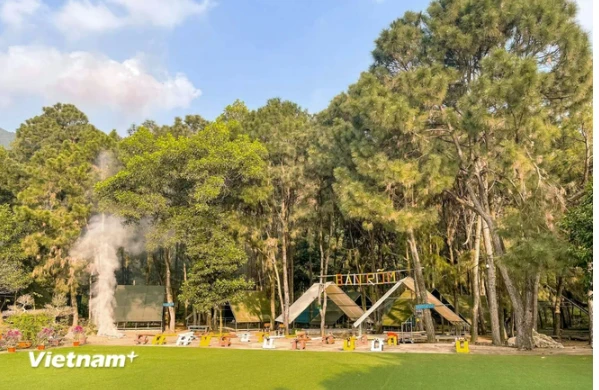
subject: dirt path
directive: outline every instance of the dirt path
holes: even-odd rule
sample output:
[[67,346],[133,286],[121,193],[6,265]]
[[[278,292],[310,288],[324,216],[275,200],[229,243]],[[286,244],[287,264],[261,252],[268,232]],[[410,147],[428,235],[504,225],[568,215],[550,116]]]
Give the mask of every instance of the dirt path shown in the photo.
[[[592,349],[586,342],[566,341],[563,349],[536,349],[532,351],[519,351],[515,348],[503,347],[495,347],[482,338],[480,343],[470,346],[470,354],[493,355],[592,355]],[[401,344],[397,346],[385,346],[384,353],[429,353],[456,354],[453,343],[446,342],[444,343],[431,343]],[[111,338],[96,336],[88,336],[88,343],[95,345],[120,346],[135,346],[135,339],[137,334],[158,334],[158,331],[143,331],[125,331],[122,338]],[[330,345],[322,344],[319,338],[315,338],[307,343],[306,350],[317,351],[341,352],[343,339],[336,339],[334,344]],[[251,332],[250,343],[242,343],[238,337],[232,339],[232,344],[228,349],[262,349],[262,343],[258,343],[256,332]],[[175,346],[177,335],[167,335],[165,347],[185,348],[198,347],[199,342],[196,338],[189,347]],[[275,343],[276,349],[285,350],[290,350],[292,339],[276,338]],[[356,342],[356,351],[370,351],[370,343],[366,345]],[[213,337],[209,348],[224,348],[219,346],[218,337]],[[147,345],[149,347],[153,347],[150,340]],[[384,339],[384,334],[378,336]]]

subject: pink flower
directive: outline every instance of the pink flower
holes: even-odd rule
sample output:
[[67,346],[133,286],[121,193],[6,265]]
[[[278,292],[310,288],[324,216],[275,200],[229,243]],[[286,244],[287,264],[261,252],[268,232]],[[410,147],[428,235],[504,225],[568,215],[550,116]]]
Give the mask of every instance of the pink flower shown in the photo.
[[76,326],[72,328],[72,332],[75,334],[83,333],[83,329],[80,325]]
[[9,347],[14,347],[22,337],[22,333],[17,329],[13,329],[8,331],[7,332],[4,336],[4,338],[6,342]]

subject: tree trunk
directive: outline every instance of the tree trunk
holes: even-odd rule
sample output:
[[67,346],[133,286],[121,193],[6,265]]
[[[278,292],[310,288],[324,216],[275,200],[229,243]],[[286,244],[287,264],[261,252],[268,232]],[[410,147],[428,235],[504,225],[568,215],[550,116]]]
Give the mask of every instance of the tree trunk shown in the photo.
[[321,295],[319,295],[319,302],[320,308],[319,312],[321,318],[320,325],[321,337],[325,337],[326,318],[327,304],[327,294],[326,289],[322,288],[324,287],[321,283],[322,293],[322,302],[321,299]]
[[[294,302],[295,281],[294,278],[295,273],[294,256],[294,247],[291,245],[287,248],[286,253],[288,258],[289,276],[289,291],[290,299],[289,297],[290,302]],[[287,239],[286,242],[288,243]]]
[[498,346],[502,345],[501,341],[497,299],[496,276],[494,259],[490,233],[487,224],[483,221],[482,226],[484,243],[487,260],[487,293],[491,325],[492,344]]
[[[283,301],[284,303],[280,277],[277,264],[276,263],[275,252],[275,248],[271,248],[268,253],[274,270],[275,278],[277,286],[277,290],[279,298],[279,302],[281,303],[281,307],[283,310],[283,315],[285,312],[284,313],[284,308]],[[274,328],[271,329],[274,330]]]
[[[532,338],[528,340],[523,340],[523,337],[532,336],[532,329],[528,330],[522,328],[526,325],[524,322],[524,312],[525,308],[523,304],[518,291],[512,282],[507,269],[500,261],[497,261],[497,266],[499,269],[512,304],[512,309],[514,320],[514,326],[516,330],[516,344],[518,348],[522,348],[527,345],[529,345],[533,342]],[[532,327],[532,321],[527,324]]]
[[592,290],[588,290],[588,304],[589,324],[589,343],[592,349],[593,345],[593,292]]
[[534,325],[533,320],[535,316],[533,311],[535,306],[534,302],[534,298],[536,275],[526,274],[525,281],[525,300],[523,317],[522,322],[522,326],[518,330],[518,335],[522,340],[521,345],[518,347],[523,350],[532,350],[534,347],[533,333]]
[[71,285],[70,289],[71,305],[73,313],[73,320],[72,325],[73,327],[78,325],[79,316],[78,311],[77,294],[76,289],[74,285]]
[[[170,253],[170,249],[166,248],[168,249],[164,249],[165,273],[165,287],[167,302],[170,303],[174,303],[173,296],[171,281]],[[174,306],[168,306],[169,322],[169,331],[174,333],[175,329],[175,310]]]
[[[319,289],[318,301],[319,307],[319,313],[321,318],[320,329],[321,333],[321,337],[325,337],[326,316],[327,306],[327,295],[326,290],[324,286],[326,282],[323,276],[327,275],[330,258],[330,245],[328,245],[326,252],[324,249],[324,238],[321,223],[320,228],[320,236],[319,245],[321,260],[320,268]],[[332,222],[330,225],[331,233],[329,236],[329,241],[332,236]]]
[[534,280],[533,303],[533,321],[532,319],[533,330],[538,331],[538,291],[540,280],[541,272],[537,270],[536,275]]
[[478,319],[480,328],[478,330],[478,334],[481,335],[485,335],[486,333],[486,328],[484,310],[484,306],[480,304],[478,312],[480,314],[479,315]]
[[270,313],[271,311],[270,320],[270,329],[274,331],[275,320],[276,316],[276,290],[277,284],[275,280],[276,275],[275,274],[275,261],[274,256],[271,256],[271,251],[267,250],[265,254],[266,272],[265,277],[268,277],[268,280],[270,292]]
[[269,275],[270,289],[270,309],[271,313],[270,324],[270,329],[274,329],[274,322],[276,317],[276,289],[274,277],[271,275]]
[[[503,248],[501,237],[497,234],[494,223],[489,204],[489,192],[487,180],[481,172],[481,162],[478,160],[474,162],[474,176],[478,184],[479,194],[475,192],[473,187],[468,180],[464,181],[471,203],[467,205],[473,208],[484,221],[483,234],[488,254],[491,250],[497,257],[495,263],[501,274],[513,307],[517,329],[519,330],[523,327],[524,310],[521,297],[512,280],[506,267],[502,264],[501,257],[503,254]],[[459,141],[455,133],[452,134],[460,162],[460,166],[463,170],[468,171],[464,163],[464,156]],[[518,332],[516,345],[520,348],[524,344],[522,339],[524,332]],[[493,342],[497,341],[497,332],[493,330]],[[494,322],[493,317],[497,314],[491,313],[492,323]],[[496,300],[496,294],[490,291],[489,295],[493,294]],[[493,268],[492,264],[488,263],[489,269]],[[533,341],[527,340],[526,344]],[[491,287],[491,281],[489,281],[489,287]]]
[[284,330],[287,336],[289,329],[289,315],[290,299],[289,280],[288,276],[289,274],[287,256],[287,229],[284,227],[282,237],[282,243],[281,247],[282,255],[283,277],[283,291],[284,295],[283,308],[283,316],[285,329]]
[[553,331],[553,335],[557,336],[561,341],[561,308],[563,285],[563,277],[559,275],[557,283],[556,295],[554,303],[554,308]]
[[506,312],[505,308],[501,307],[500,308],[500,313],[499,317],[500,323],[500,328],[501,326],[500,333],[502,342],[506,340],[507,340],[508,336],[506,326],[505,327],[506,321]]
[[[479,284],[480,288],[479,299],[480,303],[479,310],[479,329],[478,331],[479,335],[486,335],[486,326],[485,307],[480,300],[480,296],[484,296],[484,298],[487,302],[487,309],[488,307],[488,301],[486,292],[487,288],[485,287],[486,281],[483,273],[479,272]],[[479,259],[479,269],[481,268],[480,265],[480,256]],[[482,222],[481,225],[482,227]]]
[[[418,286],[418,294],[417,298],[420,303],[424,304],[428,303],[428,298],[427,291],[425,286],[422,268],[417,249],[416,241],[413,230],[409,229],[408,232],[408,244],[410,248],[414,264],[414,272],[416,283]],[[435,332],[434,325],[430,311],[430,309],[425,309],[423,312],[423,320],[424,326],[427,336],[427,342],[435,342]]]
[[222,310],[222,305],[220,305],[218,306],[219,318],[219,334],[222,335],[223,333],[223,317],[222,313],[223,309]]
[[[184,302],[184,317],[187,321],[188,314],[188,310],[189,302],[190,301],[186,300]],[[183,272],[184,282],[187,282],[187,271],[186,262],[184,259],[183,264]]]
[[[492,237],[494,253],[497,254],[496,264],[502,276],[509,297],[512,304],[512,308],[515,322],[514,323],[516,330],[516,344],[518,348],[527,348],[530,344],[534,345],[534,341],[532,339],[532,329],[523,329],[524,325],[532,326],[532,321],[525,324],[524,317],[524,312],[525,308],[520,295],[510,276],[507,268],[500,259],[503,254],[503,245],[500,237],[495,230],[492,219],[488,213],[483,216],[481,215],[485,221],[488,228],[489,235]],[[528,340],[523,340],[524,337],[530,337]]]
[[473,283],[473,302],[472,317],[471,340],[472,344],[476,342],[478,337],[478,323],[480,300],[480,289],[479,276],[480,272],[479,268],[480,250],[480,245],[482,225],[482,220],[480,216],[477,216],[476,229],[474,247]]

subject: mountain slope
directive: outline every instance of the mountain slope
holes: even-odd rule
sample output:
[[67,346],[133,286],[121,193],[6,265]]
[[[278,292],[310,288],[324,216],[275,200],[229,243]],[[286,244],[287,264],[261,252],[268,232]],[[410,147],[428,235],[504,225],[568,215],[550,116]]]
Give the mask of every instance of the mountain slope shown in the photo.
[[10,144],[14,139],[15,137],[15,133],[9,132],[1,128],[0,129],[0,145],[6,147],[4,148],[9,148]]

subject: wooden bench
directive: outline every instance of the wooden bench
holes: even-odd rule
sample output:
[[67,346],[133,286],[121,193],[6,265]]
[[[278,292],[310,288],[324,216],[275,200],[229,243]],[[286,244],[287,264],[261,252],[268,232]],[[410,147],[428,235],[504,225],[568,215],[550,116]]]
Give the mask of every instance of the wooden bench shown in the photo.
[[209,326],[205,325],[190,325],[186,328],[191,331],[204,333],[208,332],[209,328]]
[[306,343],[310,341],[311,339],[312,338],[308,337],[305,331],[301,331],[296,333],[296,338],[293,339],[291,343],[292,349],[295,350],[299,349],[304,350],[306,349]]
[[325,344],[334,344],[335,340],[333,335],[330,332],[329,334],[322,338],[322,343]]
[[221,347],[230,347],[231,345],[231,338],[237,338],[237,335],[235,334],[222,334],[219,339],[219,343]]

